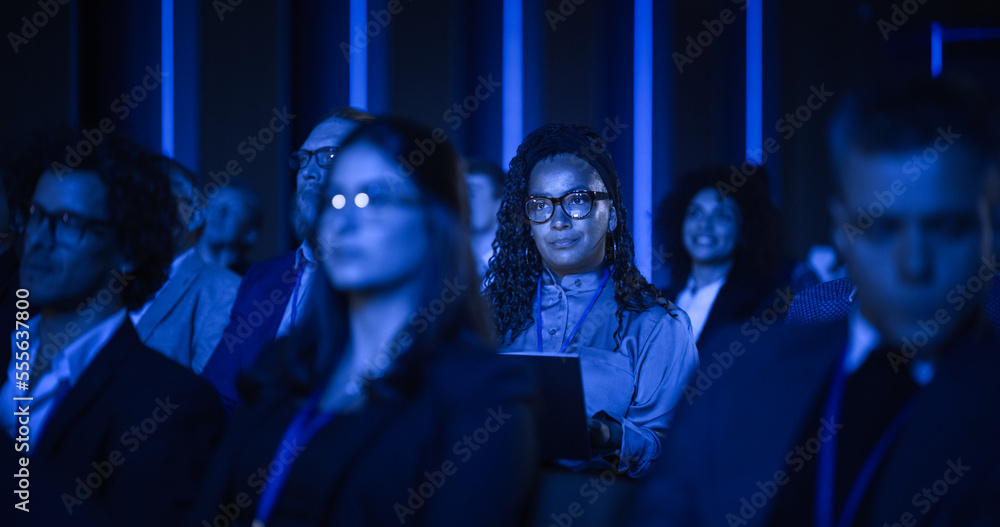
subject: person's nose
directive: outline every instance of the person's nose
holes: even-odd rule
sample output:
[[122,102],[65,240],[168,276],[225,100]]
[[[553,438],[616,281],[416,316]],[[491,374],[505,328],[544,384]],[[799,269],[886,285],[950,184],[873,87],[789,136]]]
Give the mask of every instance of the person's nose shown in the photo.
[[933,276],[933,258],[927,235],[918,225],[911,225],[905,229],[900,243],[898,267],[900,271],[900,278],[903,283],[920,283],[928,281]]
[[556,205],[554,208],[552,217],[550,220],[552,230],[562,230],[572,226],[572,219],[566,214],[561,205]]

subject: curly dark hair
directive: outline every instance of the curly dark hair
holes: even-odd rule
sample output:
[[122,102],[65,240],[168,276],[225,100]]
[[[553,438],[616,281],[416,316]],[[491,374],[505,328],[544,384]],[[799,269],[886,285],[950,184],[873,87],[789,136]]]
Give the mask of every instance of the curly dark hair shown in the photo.
[[715,188],[721,197],[732,198],[740,211],[741,225],[734,253],[733,271],[748,276],[769,277],[777,274],[783,257],[784,237],[780,212],[770,198],[768,177],[764,168],[757,165],[752,174],[746,175],[737,168],[717,165],[690,172],[682,176],[677,184],[659,205],[655,222],[662,230],[666,254],[673,254],[670,272],[670,288],[683,287],[691,271],[692,261],[684,245],[682,231],[687,209],[693,197],[702,189]]
[[624,310],[641,312],[660,303],[661,295],[655,287],[648,283],[635,266],[633,240],[627,227],[627,213],[621,198],[621,186],[606,144],[594,130],[586,126],[559,123],[543,125],[527,136],[512,159],[505,187],[505,195],[497,216],[498,226],[489,268],[484,279],[486,284],[485,294],[492,304],[495,328],[501,344],[511,342],[527,329],[533,320],[532,301],[543,265],[540,255],[530,234],[530,224],[524,212],[523,204],[528,195],[528,187],[531,171],[538,162],[563,153],[571,154],[595,168],[605,183],[618,219],[618,227],[610,233],[612,243],[605,245],[605,260],[613,267],[611,277],[614,282],[618,324],[614,334],[616,349],[620,345]]
[[[56,135],[61,138],[44,157],[44,163],[31,184],[31,193],[44,170],[62,178],[73,172],[84,171],[95,173],[106,188],[110,220],[114,224],[120,250],[135,266],[126,273],[134,277],[124,287],[122,299],[126,309],[133,310],[140,308],[160,289],[167,279],[167,272],[174,258],[172,231],[177,212],[176,200],[170,190],[169,176],[161,157],[140,147],[124,135],[105,136],[99,145],[94,146],[92,140],[80,134],[64,132]],[[87,155],[82,155],[89,150],[93,151]]]

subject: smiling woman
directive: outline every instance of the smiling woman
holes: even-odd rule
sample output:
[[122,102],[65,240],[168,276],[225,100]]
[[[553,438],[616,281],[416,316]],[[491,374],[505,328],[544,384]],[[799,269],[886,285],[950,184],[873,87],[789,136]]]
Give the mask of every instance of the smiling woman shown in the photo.
[[485,280],[494,311],[496,327],[504,352],[570,353],[579,357],[593,452],[601,454],[585,464],[595,468],[610,468],[637,478],[658,455],[673,407],[688,374],[698,362],[687,316],[661,297],[637,270],[618,178],[605,142],[589,128],[552,123],[532,132],[518,148],[506,185],[493,259]]

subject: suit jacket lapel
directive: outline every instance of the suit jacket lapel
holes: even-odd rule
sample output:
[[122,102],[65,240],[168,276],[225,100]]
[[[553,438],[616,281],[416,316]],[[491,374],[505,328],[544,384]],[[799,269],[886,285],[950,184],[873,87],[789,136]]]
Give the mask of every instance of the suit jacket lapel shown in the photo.
[[[732,387],[714,410],[709,436],[722,445],[715,450],[724,454],[711,462],[715,463],[713,479],[725,490],[717,494],[724,501],[715,503],[714,508],[721,507],[720,517],[729,512],[739,515],[740,498],[749,496],[758,490],[756,482],[773,480],[776,471],[783,470],[794,484],[796,468],[786,460],[805,430],[819,430],[821,422],[807,422],[827,382],[834,363],[846,341],[846,324],[835,324],[819,328],[811,328],[811,333],[792,329],[790,339],[777,342],[773,339],[762,338],[757,346],[747,346],[745,357],[755,361],[752,370],[739,377],[744,382]],[[769,517],[774,499],[760,509],[758,519]],[[803,344],[821,343],[817,348],[802,348]]]
[[166,282],[162,290],[139,321],[135,329],[141,341],[145,341],[157,326],[163,322],[171,311],[180,301],[198,276],[198,271],[206,265],[196,254],[192,254],[184,260],[173,277]]
[[878,521],[898,522],[902,513],[911,512],[919,519],[926,518],[913,503],[914,495],[944,478],[946,471],[960,465],[968,467],[968,473],[987,467],[995,457],[995,445],[989,442],[1000,434],[1000,424],[995,417],[999,412],[1000,390],[994,378],[1000,370],[1000,359],[997,355],[997,340],[990,337],[988,328],[980,328],[976,335],[958,346],[940,363],[934,379],[917,396],[915,414],[888,453],[878,480],[872,482],[876,506],[874,512]]
[[65,438],[66,433],[84,412],[86,408],[110,386],[116,374],[116,365],[125,359],[130,351],[141,346],[132,324],[127,317],[122,325],[98,354],[51,414],[45,424],[41,440],[38,446],[38,456],[45,456],[57,448]]

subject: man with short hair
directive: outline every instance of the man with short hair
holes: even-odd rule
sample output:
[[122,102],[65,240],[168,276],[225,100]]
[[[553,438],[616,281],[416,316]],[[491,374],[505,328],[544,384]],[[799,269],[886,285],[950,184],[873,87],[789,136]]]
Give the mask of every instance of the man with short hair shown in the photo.
[[492,245],[497,229],[497,213],[503,200],[506,175],[503,169],[496,163],[485,159],[473,159],[468,162],[466,177],[470,207],[470,224],[472,239],[472,247],[480,277],[484,276],[493,253]]
[[206,264],[194,249],[205,228],[204,203],[197,203],[196,196],[200,193],[201,179],[193,172],[171,158],[160,156],[155,162],[162,164],[162,170],[169,174],[171,191],[177,202],[176,219],[173,230],[174,259],[170,266],[168,280],[152,299],[139,309],[130,312],[130,317],[142,342],[196,373],[201,373],[218,343],[228,323],[228,316],[241,280],[236,274],[222,267]]
[[201,258],[207,263],[225,267],[242,276],[249,267],[248,254],[258,239],[262,218],[260,198],[246,183],[234,177],[227,186],[220,188],[217,194],[209,198],[204,211],[205,219],[205,229],[196,246],[196,250]]
[[773,328],[764,334],[749,323],[741,331],[710,344],[707,353],[716,358],[717,369],[690,380],[659,473],[646,491],[643,525],[669,520],[679,525],[998,525],[1000,514],[994,503],[1000,488],[1000,462],[995,451],[1000,439],[1000,384],[1000,341],[983,316],[983,303],[996,271],[998,186],[997,140],[986,101],[941,80],[923,80],[876,89],[845,104],[834,120],[831,139],[839,192],[831,201],[835,242],[857,286],[856,301],[848,319],[819,327]]
[[30,496],[13,494],[14,504],[5,503],[3,515],[15,519],[3,524],[52,525],[177,525],[191,501],[222,432],[222,410],[208,383],[141,343],[126,312],[142,306],[162,284],[172,257],[171,229],[176,211],[167,176],[149,155],[123,139],[108,138],[72,170],[56,170],[50,162],[35,184],[24,232],[24,255],[20,266],[22,298],[41,313],[27,318],[11,335],[13,355],[0,388],[0,425],[5,469],[30,471]]
[[295,251],[252,265],[244,276],[231,312],[229,324],[202,375],[214,385],[228,411],[235,409],[239,400],[236,384],[238,377],[252,366],[263,346],[289,333],[301,317],[315,273],[316,261],[307,233],[317,216],[315,196],[324,188],[332,163],[341,143],[359,123],[373,119],[372,115],[344,106],[325,115],[313,129],[299,150],[290,155],[290,167],[296,171],[296,191],[293,223],[299,237],[303,240]]

